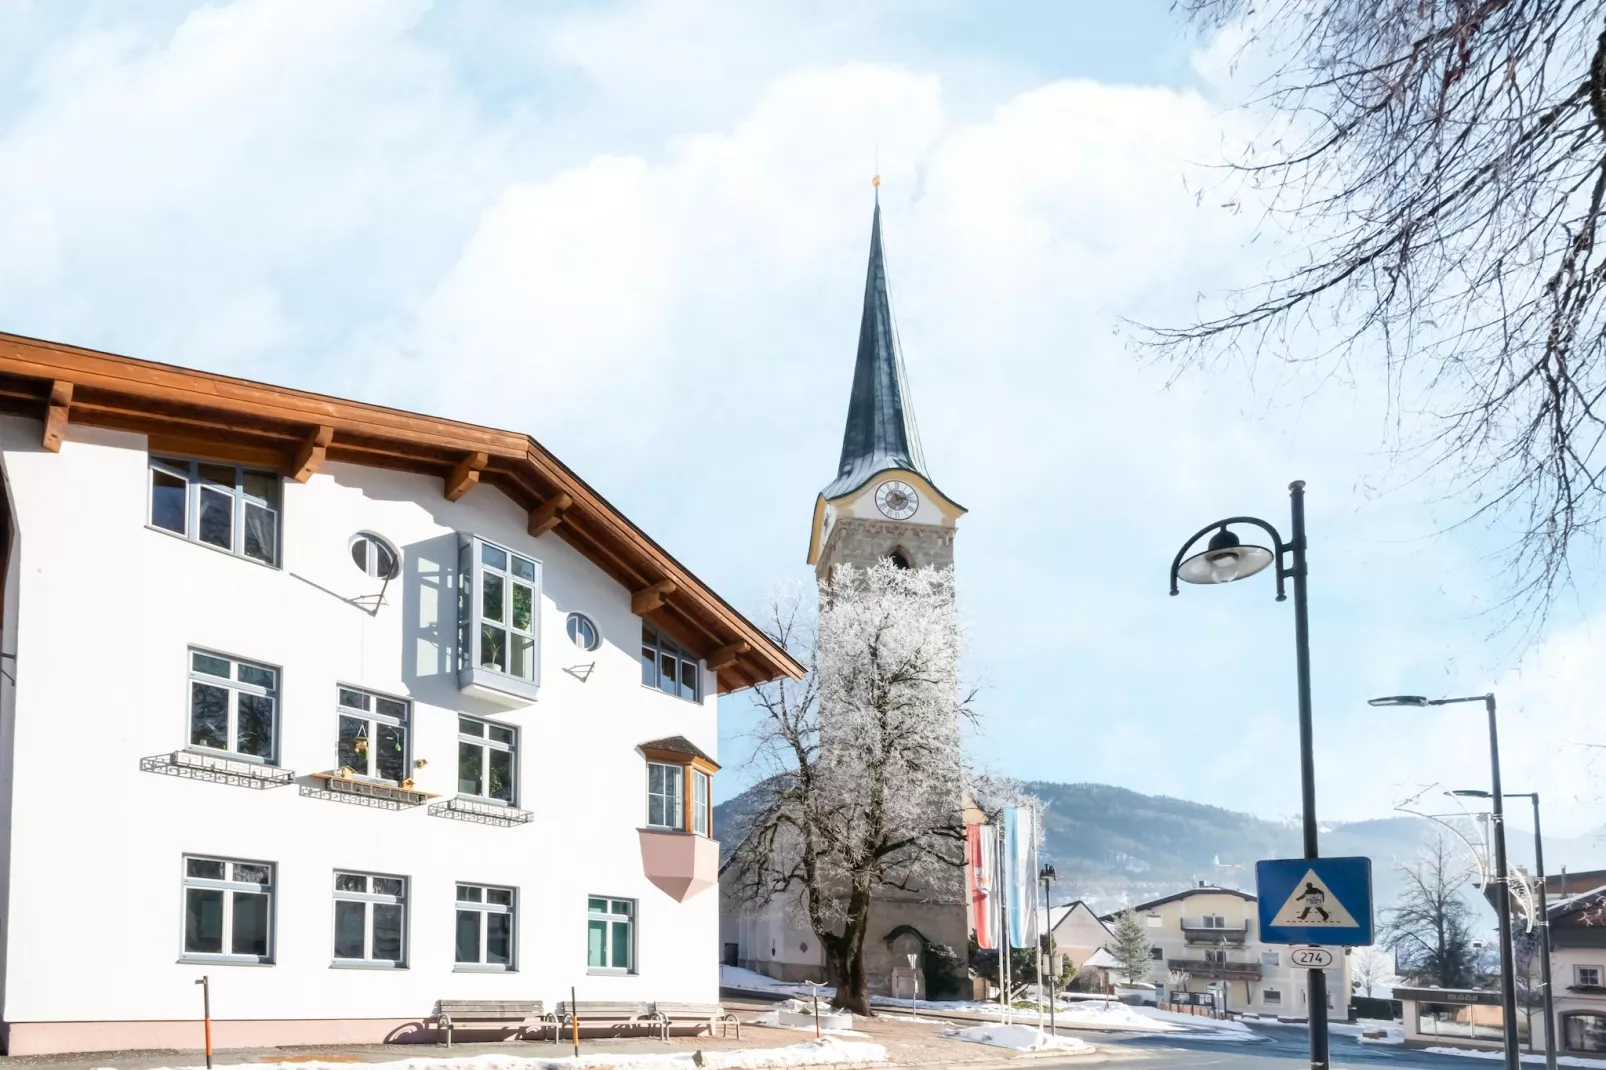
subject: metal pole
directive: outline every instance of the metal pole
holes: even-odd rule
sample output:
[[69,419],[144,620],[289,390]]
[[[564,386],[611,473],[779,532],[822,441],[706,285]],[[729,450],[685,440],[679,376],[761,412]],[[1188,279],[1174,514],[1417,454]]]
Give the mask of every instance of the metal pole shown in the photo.
[[203,1010],[204,1032],[205,1062],[207,1070],[212,1070],[212,1039],[210,1015],[209,984],[209,975],[204,975],[195,982],[203,987]]
[[1489,725],[1491,768],[1492,818],[1495,828],[1496,907],[1499,921],[1501,988],[1505,1063],[1508,1070],[1520,1070],[1520,1055],[1517,1030],[1515,981],[1507,855],[1498,744],[1496,700],[1491,692],[1484,697]]
[[572,1038],[574,1055],[578,1059],[579,1051],[579,1021],[575,988],[571,985],[571,998],[569,1006],[572,1028]]
[[1533,807],[1535,846],[1535,866],[1539,884],[1538,899],[1539,924],[1541,928],[1541,975],[1545,1024],[1545,1050],[1546,1070],[1557,1070],[1557,1053],[1551,965],[1551,940],[1540,819],[1540,794],[1535,792],[1531,795]]
[[1057,1035],[1055,1016],[1056,1002],[1054,986],[1056,971],[1053,957],[1052,920],[1052,911],[1050,893],[1051,881],[1045,876],[1043,880],[1044,892],[1044,909],[1047,928],[1046,937],[1049,978],[1049,1014],[1051,1035]]
[[[1289,485],[1291,505],[1291,541],[1289,545],[1293,558],[1291,576],[1293,580],[1299,717],[1304,858],[1318,859],[1318,828],[1315,810],[1315,781],[1310,668],[1305,516],[1304,511],[1304,482],[1297,480]],[[1329,1070],[1330,1065],[1325,972],[1321,969],[1310,969],[1307,984],[1311,1070]]]

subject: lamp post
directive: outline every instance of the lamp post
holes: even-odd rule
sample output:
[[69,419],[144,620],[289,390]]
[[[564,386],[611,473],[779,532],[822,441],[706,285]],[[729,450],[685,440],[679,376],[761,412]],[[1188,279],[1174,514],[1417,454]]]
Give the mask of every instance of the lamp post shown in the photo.
[[[1535,864],[1538,892],[1537,913],[1541,939],[1541,982],[1545,1028],[1545,1057],[1547,1070],[1556,1070],[1557,1064],[1551,957],[1552,953],[1546,880],[1543,858],[1542,837],[1540,818],[1540,795],[1536,792],[1523,793],[1504,793],[1507,798],[1530,798],[1533,807]],[[1448,793],[1455,796],[1490,799],[1490,793],[1482,790],[1458,790]]]
[[1055,968],[1053,955],[1054,943],[1052,935],[1053,927],[1051,908],[1050,888],[1056,879],[1055,868],[1051,865],[1043,865],[1040,870],[1039,879],[1043,887],[1046,951],[1048,966],[1049,1030],[1051,1035],[1057,1035],[1055,1020],[1056,1001],[1054,992]]
[[1507,857],[1498,742],[1496,700],[1493,692],[1485,695],[1435,699],[1412,695],[1387,696],[1368,700],[1371,706],[1427,707],[1476,702],[1483,703],[1487,714],[1490,746],[1491,776],[1490,798],[1494,828],[1496,906],[1499,925],[1504,1053],[1506,1070],[1521,1070],[1517,1031],[1514,970]]
[[[1304,481],[1290,482],[1291,539],[1285,543],[1275,528],[1265,520],[1244,516],[1232,517],[1212,523],[1190,537],[1177,554],[1170,569],[1170,594],[1178,594],[1178,579],[1197,584],[1220,584],[1247,578],[1275,564],[1276,601],[1286,600],[1284,581],[1291,578],[1293,586],[1304,858],[1319,858],[1315,798],[1308,613]],[[1326,978],[1321,968],[1308,971],[1310,1059],[1312,1070],[1330,1070]],[[1230,525],[1256,526],[1271,536],[1272,548],[1243,544]],[[1188,556],[1191,549],[1214,530],[1204,551]]]

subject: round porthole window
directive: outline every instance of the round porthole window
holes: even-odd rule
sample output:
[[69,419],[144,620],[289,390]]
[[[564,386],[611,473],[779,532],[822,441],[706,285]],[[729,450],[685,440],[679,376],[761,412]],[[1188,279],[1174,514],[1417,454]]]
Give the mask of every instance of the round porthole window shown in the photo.
[[351,538],[350,551],[355,565],[371,577],[386,580],[394,578],[398,571],[399,553],[388,541],[373,533],[361,532]]
[[586,651],[594,651],[600,644],[600,634],[595,624],[583,614],[571,613],[567,619],[566,627],[568,636],[577,646]]

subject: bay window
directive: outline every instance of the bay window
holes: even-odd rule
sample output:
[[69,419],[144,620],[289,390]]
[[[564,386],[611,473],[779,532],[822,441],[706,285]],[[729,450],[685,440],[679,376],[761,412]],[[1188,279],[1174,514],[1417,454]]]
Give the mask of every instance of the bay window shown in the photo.
[[675,736],[640,744],[640,751],[646,759],[646,829],[689,833],[710,837],[712,830],[712,775],[719,767],[710,757],[684,737]]
[[648,826],[678,830],[683,829],[684,796],[683,787],[683,769],[682,765],[657,762],[648,762]]
[[460,535],[458,621],[459,687],[498,700],[535,700],[539,683],[541,565],[532,559],[474,536]]

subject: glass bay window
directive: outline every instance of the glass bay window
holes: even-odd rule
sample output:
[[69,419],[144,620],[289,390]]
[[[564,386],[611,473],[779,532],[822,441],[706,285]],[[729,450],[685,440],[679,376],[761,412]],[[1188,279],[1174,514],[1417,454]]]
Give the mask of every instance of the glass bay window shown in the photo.
[[539,685],[541,563],[476,536],[461,535],[458,577],[458,671],[460,688],[500,701],[534,701]]

